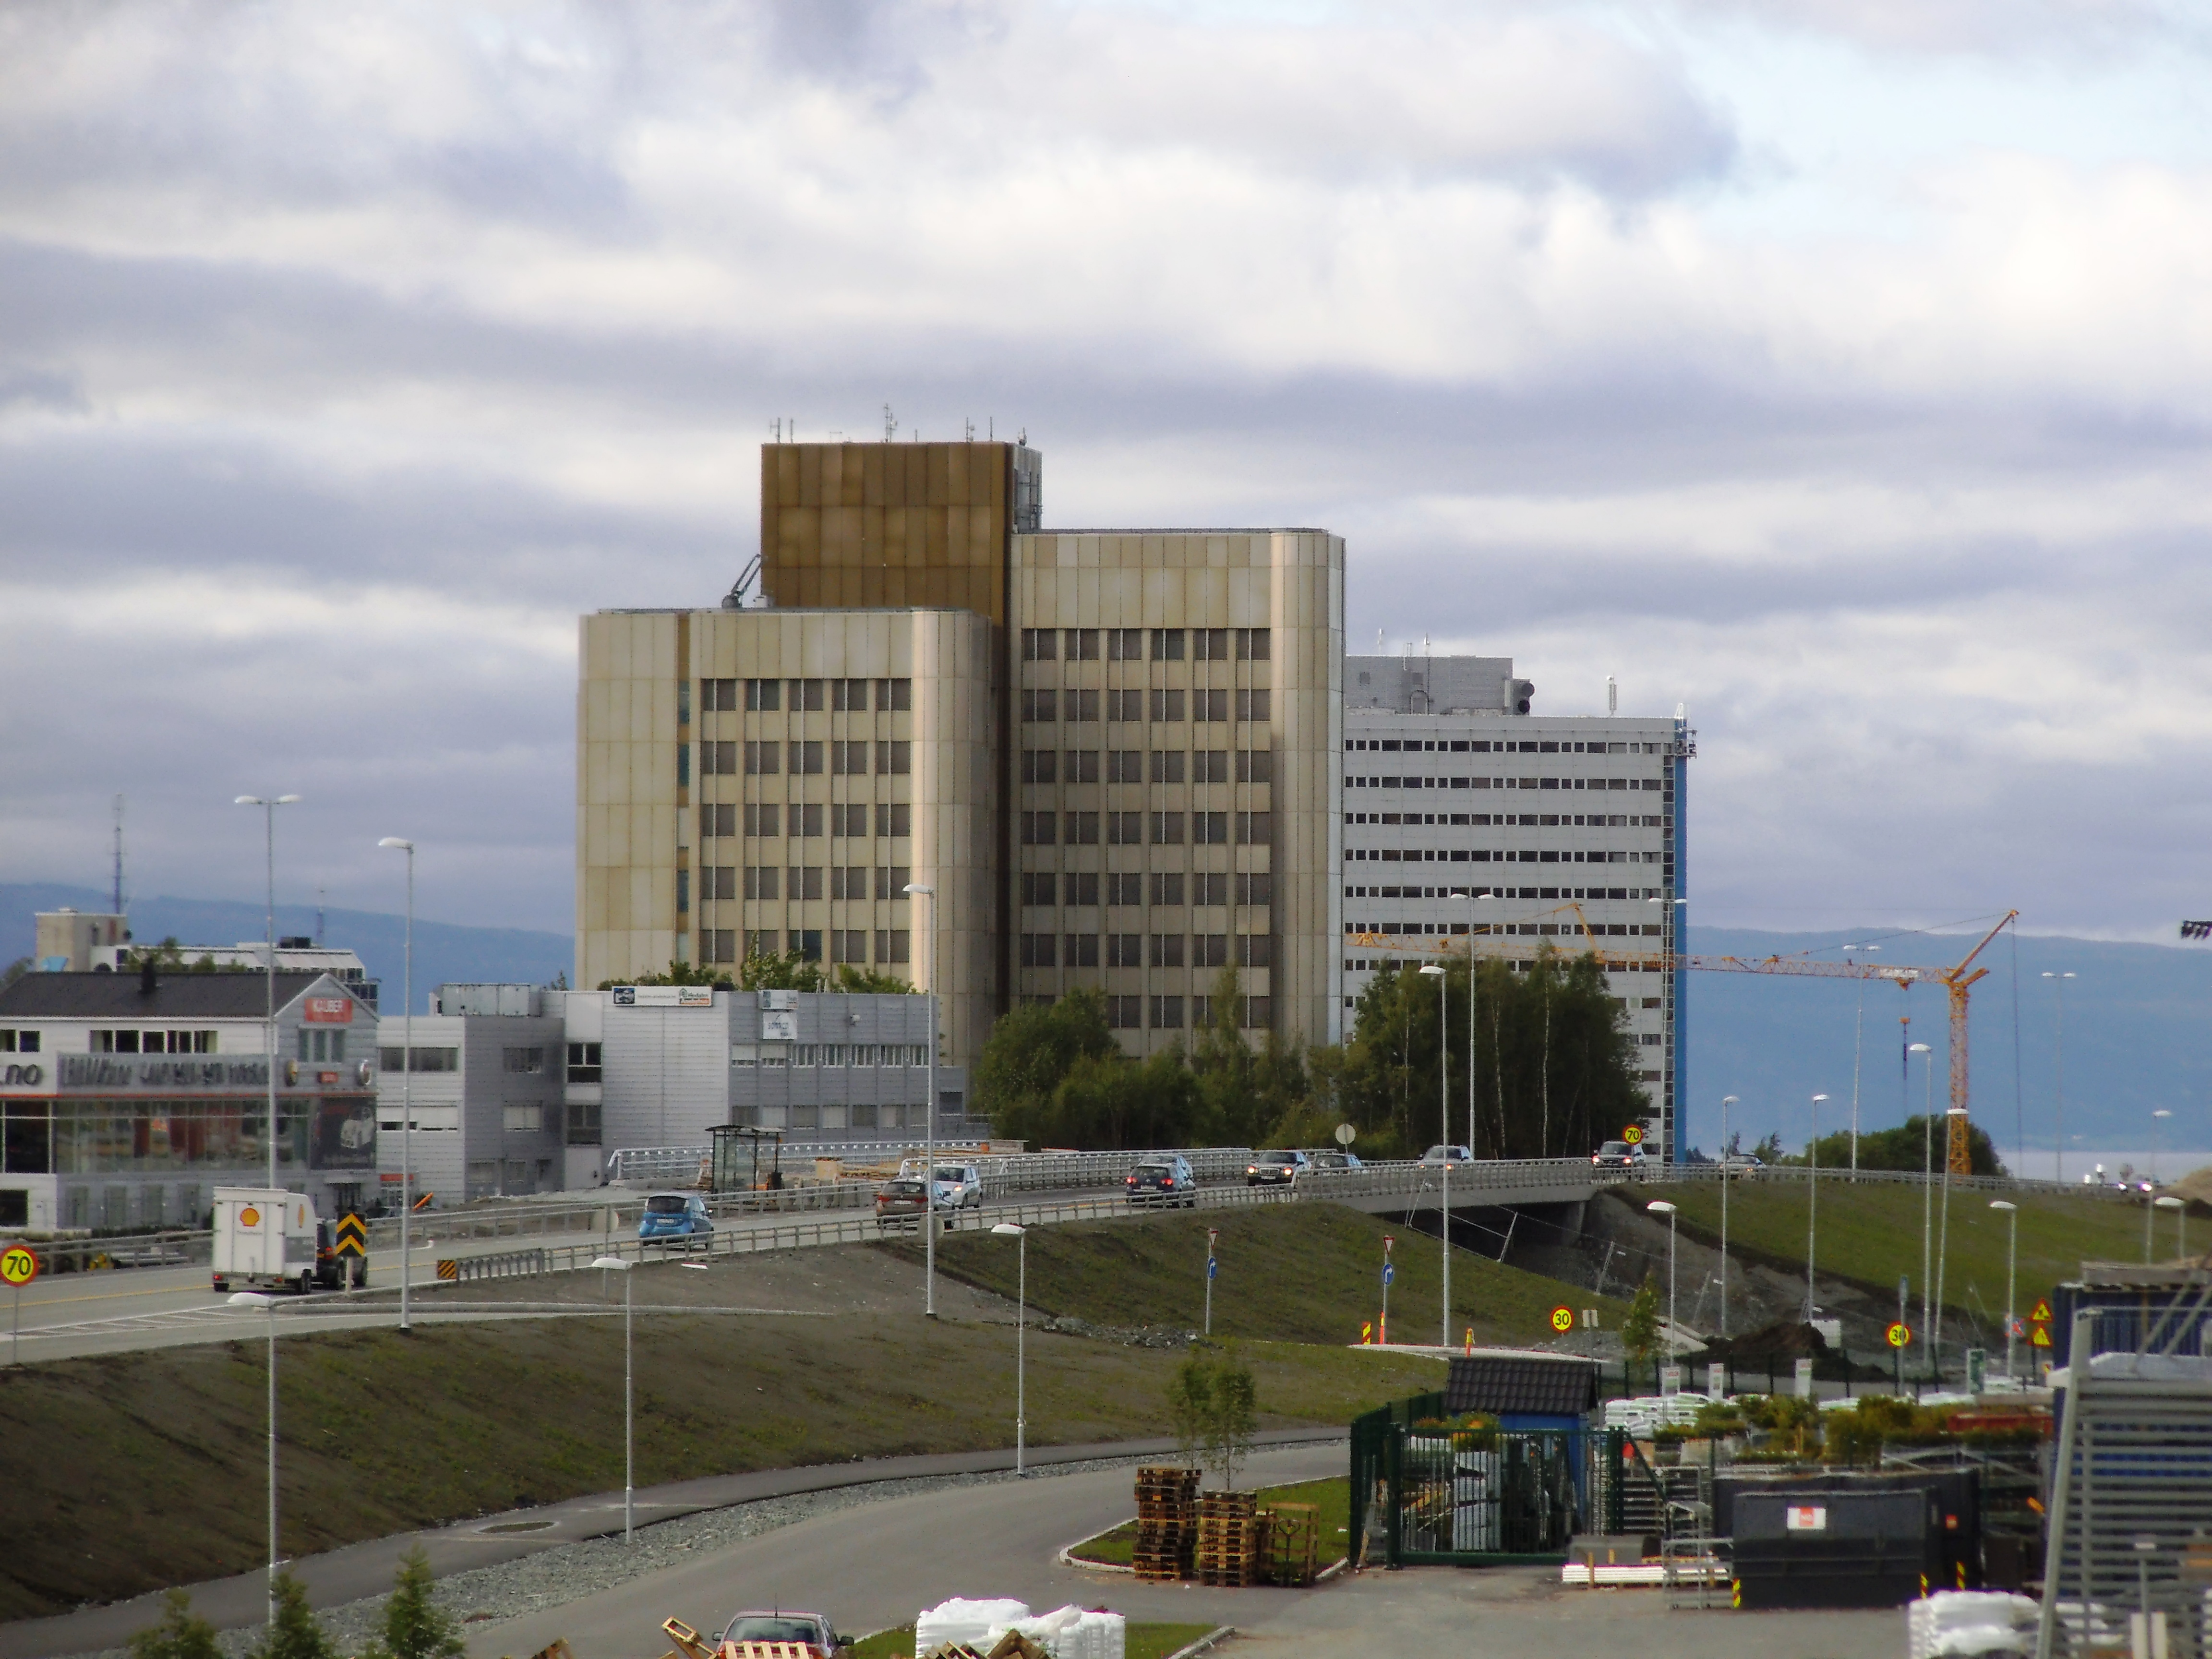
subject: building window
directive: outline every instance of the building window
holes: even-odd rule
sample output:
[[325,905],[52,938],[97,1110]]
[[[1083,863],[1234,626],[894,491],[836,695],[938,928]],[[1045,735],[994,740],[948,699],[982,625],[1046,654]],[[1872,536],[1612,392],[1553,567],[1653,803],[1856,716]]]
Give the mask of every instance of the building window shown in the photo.
[[1265,661],[1271,658],[1271,631],[1267,629],[1239,629],[1235,630],[1237,656],[1241,660]]
[[510,1047],[503,1049],[503,1070],[511,1074],[541,1074],[544,1068],[544,1050],[538,1047]]
[[906,775],[911,772],[911,742],[908,740],[880,740],[876,744],[877,757],[876,769],[878,775]]
[[833,740],[830,744],[831,757],[831,771],[833,775],[866,775],[868,771],[869,745],[866,740]]
[[[594,1147],[601,1144],[602,1127],[602,1106],[598,1103],[569,1103],[567,1108],[566,1145]],[[588,1045],[596,1049],[598,1045]]]
[[[1152,902],[1154,905],[1180,908],[1183,902],[1184,878],[1182,872],[1153,872],[1151,877]],[[1131,902],[1136,902],[1133,892]]]
[[1197,995],[1191,998],[1192,1021],[1194,1028],[1203,1030],[1214,1024],[1213,999],[1207,995]]
[[[36,1030],[0,1030],[0,1052],[36,1053],[40,1051],[41,1033]],[[208,1052],[214,1051],[211,1044]]]
[[1057,935],[1050,933],[1024,933],[1019,937],[1020,965],[1024,968],[1050,969],[1058,966],[1056,954]]
[[1139,783],[1143,781],[1143,750],[1109,750],[1106,754],[1106,781],[1109,784]]
[[1271,720],[1271,692],[1266,689],[1240,690],[1237,693],[1237,717],[1239,721],[1263,723]]
[[1021,631],[1022,659],[1025,661],[1042,661],[1054,659],[1057,657],[1058,629],[1028,628]]
[[1142,886],[1144,877],[1139,873],[1109,872],[1106,877],[1107,889],[1106,902],[1110,907],[1138,906],[1143,902]]
[[906,803],[878,805],[876,810],[876,830],[878,836],[905,837],[911,834],[911,805]]
[[1242,845],[1264,846],[1272,844],[1272,813],[1267,811],[1241,811],[1237,814],[1237,842]]
[[1106,814],[1109,845],[1141,845],[1143,814],[1136,811],[1110,811]]
[[802,837],[821,837],[823,832],[823,809],[820,803],[794,805],[789,810],[788,820],[791,835]]
[[1209,811],[1192,813],[1193,841],[1194,844],[1212,845],[1226,845],[1229,840],[1229,814],[1225,812]]
[[878,866],[876,896],[878,899],[893,902],[904,902],[909,896],[905,890],[911,880],[911,871],[909,866]]
[[735,712],[738,706],[738,682],[734,678],[701,679],[699,708],[702,713],[721,712]]
[[1058,720],[1056,692],[1051,689],[1023,690],[1021,694],[1021,720],[1030,723],[1052,723]]
[[1099,964],[1099,937],[1094,934],[1070,934],[1066,936],[1064,963],[1067,968],[1097,968]]
[[878,678],[876,682],[876,711],[879,713],[892,712],[910,712],[912,706],[912,682],[909,678]]
[[1237,753],[1237,781],[1247,783],[1271,783],[1273,774],[1273,753],[1267,750],[1243,750]]
[[865,965],[868,960],[867,947],[869,944],[866,930],[833,929],[830,933],[831,958],[832,963]]
[[[863,900],[868,896],[869,872],[867,866],[831,866],[830,872],[830,896],[833,901]],[[848,960],[845,957],[833,955],[833,960]]]
[[1091,750],[1066,751],[1065,781],[1071,784],[1097,784],[1100,780],[1100,751]]
[[1138,722],[1144,719],[1144,692],[1140,690],[1109,690],[1107,693],[1107,718],[1109,721]]
[[1023,845],[1041,846],[1054,844],[1057,828],[1057,813],[1050,811],[1025,811],[1020,814],[1021,841]]
[[1022,754],[1022,781],[1025,784],[1052,784],[1057,781],[1058,753],[1053,750],[1024,750]]
[[1272,967],[1272,936],[1266,934],[1239,934],[1237,938],[1237,959],[1239,967]]
[[1224,934],[1200,934],[1192,936],[1192,967],[1203,969],[1219,968],[1228,965],[1228,936]]
[[811,678],[789,680],[789,706],[793,712],[821,712],[826,708],[826,683],[823,678]]
[[1183,964],[1183,937],[1180,933],[1152,935],[1150,940],[1150,964],[1154,967],[1181,968]]
[[866,838],[868,835],[868,805],[864,803],[833,803],[830,806],[830,834],[833,838]]
[[830,681],[831,713],[866,713],[869,706],[869,681],[864,678],[843,678]]
[[1272,875],[1267,872],[1238,872],[1235,878],[1237,902],[1241,906],[1267,908],[1272,903]]
[[746,866],[743,895],[745,899],[774,901],[781,898],[781,866]]
[[823,953],[822,931],[814,929],[794,929],[787,931],[787,951],[807,962],[820,963]]
[[1099,654],[1099,629],[1072,629],[1066,631],[1065,656],[1067,660],[1097,660]]
[[1057,878],[1055,872],[1024,872],[1021,877],[1021,902],[1025,906],[1054,906],[1057,904],[1056,889]]
[[690,781],[690,745],[687,743],[678,743],[676,746],[676,782],[679,788],[689,787]]
[[749,678],[745,682],[745,708],[751,712],[776,712],[781,709],[781,679]]
[[1110,995],[1106,999],[1109,1029],[1118,1030],[1140,1030],[1144,999],[1138,995]]
[[680,870],[676,872],[675,909],[679,914],[688,914],[690,907],[690,873],[689,870]]
[[1151,814],[1151,840],[1154,845],[1181,845],[1184,839],[1183,813],[1170,811],[1157,811]]
[[1153,689],[1150,694],[1151,718],[1157,723],[1181,723],[1184,719],[1184,693],[1179,690]]
[[1264,1029],[1272,1026],[1272,999],[1265,994],[1244,997],[1241,1024],[1247,1029]]
[[738,809],[734,804],[702,804],[699,810],[700,835],[702,840],[727,836],[733,837],[737,835]]
[[1229,630],[1225,628],[1191,629],[1191,659],[1200,661],[1222,661],[1229,659]]
[[[788,746],[787,767],[792,775],[820,775],[823,769],[823,744],[818,740],[791,741]],[[804,684],[817,684],[810,681]]]
[[909,959],[909,932],[906,930],[878,930],[876,936],[876,958],[878,964],[906,964]]
[[1200,690],[1191,692],[1193,720],[1201,722],[1225,722],[1229,716],[1229,693],[1225,689]]
[[748,804],[744,808],[744,834],[749,837],[775,837],[781,835],[781,810],[776,803],[764,804]]
[[1099,842],[1100,814],[1095,811],[1066,813],[1066,845],[1096,845]]
[[1143,936],[1136,933],[1115,933],[1107,935],[1107,966],[1110,969],[1141,967]]
[[1143,649],[1143,629],[1135,628],[1104,629],[1109,660],[1141,660]]
[[1065,695],[1063,706],[1064,718],[1070,721],[1097,721],[1100,718],[1100,693],[1095,690],[1070,690]]
[[746,775],[775,775],[780,772],[781,744],[771,740],[747,740],[744,746],[744,770]]
[[509,1104],[503,1107],[502,1128],[508,1133],[543,1133],[544,1108],[538,1104]]
[[[407,1069],[416,1073],[458,1072],[459,1050],[456,1048],[438,1048],[417,1046],[411,1050],[412,1063]],[[380,1065],[381,1070],[396,1073],[401,1069],[402,1050],[396,1046],[380,1049]]]
[[1099,901],[1099,874],[1095,872],[1070,872],[1067,878],[1066,902],[1072,906],[1096,906]]
[[1200,784],[1229,782],[1229,750],[1201,750],[1194,752],[1191,756],[1193,781]]
[[1150,1000],[1151,1027],[1156,1030],[1182,1030],[1184,1024],[1183,997],[1177,995],[1152,995]]
[[1178,629],[1153,629],[1152,632],[1152,659],[1156,661],[1177,661],[1184,659],[1184,630]]
[[787,898],[792,901],[819,900],[823,897],[823,866],[789,866],[788,872]]

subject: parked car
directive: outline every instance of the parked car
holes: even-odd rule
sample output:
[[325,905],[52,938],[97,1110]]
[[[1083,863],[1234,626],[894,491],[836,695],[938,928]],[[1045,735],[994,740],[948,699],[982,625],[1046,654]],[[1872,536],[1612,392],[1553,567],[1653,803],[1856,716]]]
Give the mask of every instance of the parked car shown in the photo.
[[1425,1166],[1440,1166],[1447,1164],[1455,1164],[1473,1163],[1474,1159],[1471,1149],[1459,1146],[1437,1146],[1431,1147],[1424,1155],[1420,1162]]
[[1308,1153],[1295,1150],[1275,1150],[1259,1152],[1247,1168],[1247,1186],[1291,1184],[1300,1176],[1309,1172],[1312,1166]]
[[1620,1140],[1607,1140],[1593,1154],[1591,1161],[1595,1170],[1619,1169],[1639,1175],[1645,1170],[1648,1161],[1643,1146]]
[[1136,1164],[1125,1179],[1127,1202],[1132,1206],[1160,1205],[1196,1207],[1199,1185],[1188,1161],[1182,1156],[1170,1154],[1144,1160]]
[[642,1244],[657,1244],[665,1248],[679,1243],[687,1249],[702,1243],[711,1249],[713,1223],[703,1198],[696,1194],[661,1193],[647,1196],[636,1233]]
[[1313,1154],[1310,1160],[1313,1168],[1319,1170],[1358,1170],[1364,1167],[1358,1157],[1346,1150],[1327,1150]]
[[737,1614],[723,1632],[722,1644],[746,1643],[801,1643],[822,1659],[842,1659],[850,1652],[824,1614],[792,1610],[748,1610]]

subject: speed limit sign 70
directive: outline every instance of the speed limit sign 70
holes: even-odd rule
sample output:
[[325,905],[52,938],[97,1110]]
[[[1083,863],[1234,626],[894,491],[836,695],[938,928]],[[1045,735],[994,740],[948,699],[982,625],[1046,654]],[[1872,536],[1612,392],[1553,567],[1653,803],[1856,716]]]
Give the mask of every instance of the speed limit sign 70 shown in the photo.
[[0,1282],[19,1289],[34,1280],[40,1272],[38,1261],[33,1251],[18,1244],[0,1253]]

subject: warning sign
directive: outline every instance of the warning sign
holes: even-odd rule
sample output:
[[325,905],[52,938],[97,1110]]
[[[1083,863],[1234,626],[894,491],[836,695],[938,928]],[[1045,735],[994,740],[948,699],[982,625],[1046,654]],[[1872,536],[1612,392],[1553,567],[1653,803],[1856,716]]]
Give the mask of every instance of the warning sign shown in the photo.
[[362,1219],[358,1214],[348,1213],[336,1224],[334,1253],[340,1255],[349,1255],[366,1257],[366,1227]]
[[2047,1349],[2053,1346],[2047,1325],[2037,1324],[2032,1327],[2028,1343],[2032,1347]]
[[2039,1298],[2028,1316],[2031,1322],[2047,1324],[2054,1317],[2048,1299]]
[[436,1263],[436,1277],[442,1280],[459,1280],[459,1261],[454,1259],[439,1259]]

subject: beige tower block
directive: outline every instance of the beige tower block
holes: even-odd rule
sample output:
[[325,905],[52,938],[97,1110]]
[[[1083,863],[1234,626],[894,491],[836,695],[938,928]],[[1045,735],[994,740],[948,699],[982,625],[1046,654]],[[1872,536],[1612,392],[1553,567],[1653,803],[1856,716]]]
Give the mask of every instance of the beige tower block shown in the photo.
[[[990,624],[967,611],[774,609],[600,613],[582,618],[578,728],[578,984],[592,987],[683,962],[735,965],[748,948],[800,950],[942,992],[949,1058],[973,1054],[993,1018],[996,715],[990,696]],[[928,962],[931,902],[904,894],[908,882],[934,887],[936,957]]]

